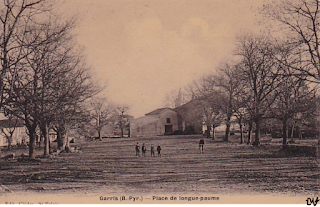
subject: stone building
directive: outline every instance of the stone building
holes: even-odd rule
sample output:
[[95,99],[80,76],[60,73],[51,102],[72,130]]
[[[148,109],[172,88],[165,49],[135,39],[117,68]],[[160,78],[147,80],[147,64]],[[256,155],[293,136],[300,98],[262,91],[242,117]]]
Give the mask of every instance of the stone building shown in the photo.
[[198,99],[194,99],[182,105],[178,98],[175,103],[176,107],[175,109],[167,108],[160,108],[146,114],[142,117],[132,120],[130,129],[132,137],[141,136],[163,135],[178,134],[199,134],[203,133],[202,124],[203,126],[202,107],[202,102]]
[[178,130],[184,134],[201,134],[202,132],[203,121],[202,108],[202,101],[198,99],[194,99],[190,101],[173,109],[177,113],[178,119]]
[[167,108],[159,108],[149,113],[145,114],[145,116],[135,119],[132,120],[130,124],[130,128],[131,136],[135,137],[140,136],[148,136],[167,135],[171,134],[177,130],[178,130],[178,118],[177,111],[176,113],[173,109]]

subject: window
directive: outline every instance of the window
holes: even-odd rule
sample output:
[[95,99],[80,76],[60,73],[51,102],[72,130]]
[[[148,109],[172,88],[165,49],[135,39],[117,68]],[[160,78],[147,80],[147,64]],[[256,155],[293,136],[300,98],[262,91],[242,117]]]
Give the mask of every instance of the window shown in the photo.
[[167,118],[167,123],[171,123],[170,120],[170,118]]

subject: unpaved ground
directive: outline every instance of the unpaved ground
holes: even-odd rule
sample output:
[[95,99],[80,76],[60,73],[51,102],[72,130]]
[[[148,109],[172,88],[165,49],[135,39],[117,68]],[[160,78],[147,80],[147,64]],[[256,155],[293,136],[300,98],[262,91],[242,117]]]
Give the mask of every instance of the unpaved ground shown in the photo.
[[[168,137],[105,139],[101,141],[87,142],[83,140],[73,144],[82,147],[81,153],[61,154],[55,158],[43,159],[39,162],[17,162],[17,160],[0,160],[0,177],[2,186],[0,190],[0,195],[16,193],[31,192],[43,194],[51,194],[102,193],[110,195],[115,194],[138,194],[142,195],[155,193],[162,194],[251,194],[315,195],[319,195],[320,191],[319,187],[320,175],[314,157],[298,156],[289,156],[279,151],[281,147],[273,145],[265,145],[258,147],[238,144],[238,140],[231,140],[231,143],[225,143],[220,140],[205,139],[205,154],[200,154],[198,146],[199,136],[172,136]],[[140,145],[144,142],[148,148],[147,157],[136,157],[134,147],[138,141]],[[159,143],[162,147],[162,157],[150,157],[150,145]],[[17,154],[22,154],[20,150]]]

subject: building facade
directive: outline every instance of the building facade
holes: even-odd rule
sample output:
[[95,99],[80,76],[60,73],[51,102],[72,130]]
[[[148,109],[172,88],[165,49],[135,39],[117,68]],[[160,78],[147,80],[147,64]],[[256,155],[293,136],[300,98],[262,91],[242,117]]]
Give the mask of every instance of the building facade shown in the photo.
[[9,145],[8,144],[8,140],[6,136],[6,134],[9,135],[11,131],[12,132],[13,132],[11,139],[11,145],[17,145],[24,144],[28,143],[29,139],[29,138],[26,132],[27,132],[23,122],[19,120],[13,120],[3,119],[5,120],[0,120],[0,145],[1,147]]
[[130,128],[131,136],[135,137],[140,136],[151,136],[168,135],[174,133],[177,129],[178,131],[178,113],[173,110],[169,108],[160,108],[149,113],[142,117],[135,119],[132,120],[130,124]]
[[178,118],[178,130],[182,132],[184,134],[201,134],[202,132],[203,121],[202,108],[202,104],[201,100],[197,99],[194,99],[190,101],[173,109],[173,110],[177,112]]

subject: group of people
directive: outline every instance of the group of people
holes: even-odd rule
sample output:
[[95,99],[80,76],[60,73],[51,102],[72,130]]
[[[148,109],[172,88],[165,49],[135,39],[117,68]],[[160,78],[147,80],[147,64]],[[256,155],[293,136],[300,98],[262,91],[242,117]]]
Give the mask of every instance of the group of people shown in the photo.
[[[144,143],[143,144],[141,148],[142,156],[143,158],[144,156],[145,158],[147,149]],[[138,142],[135,147],[136,152],[136,156],[140,157],[140,147]],[[153,144],[151,144],[150,150],[151,154],[151,157],[155,157],[155,148]],[[161,147],[159,143],[156,149],[158,153],[158,157],[161,157]]]
[[[203,139],[200,139],[199,144],[199,149],[201,154],[205,153],[204,152],[204,144],[205,144]],[[144,142],[143,145],[141,147],[142,157],[145,157],[146,155],[147,148],[146,147]],[[138,142],[135,147],[136,152],[136,156],[139,157],[140,157],[140,146]],[[155,148],[153,144],[152,143],[150,148],[151,156],[151,157],[155,157]],[[159,143],[156,149],[158,153],[158,157],[161,157],[161,147]]]

